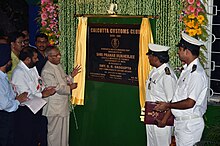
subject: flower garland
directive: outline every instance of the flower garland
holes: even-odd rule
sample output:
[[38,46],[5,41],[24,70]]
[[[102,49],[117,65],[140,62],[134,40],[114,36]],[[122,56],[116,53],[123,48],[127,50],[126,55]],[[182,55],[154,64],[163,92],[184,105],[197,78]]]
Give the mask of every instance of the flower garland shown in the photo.
[[45,33],[48,37],[49,44],[52,45],[58,45],[59,43],[59,38],[60,34],[58,22],[58,5],[53,3],[54,2],[47,1],[43,1],[41,4],[41,8],[39,13],[40,15],[40,20],[41,26],[40,31],[41,33]]
[[[185,32],[189,35],[198,39],[201,39],[202,41],[206,41],[208,36],[207,30],[206,27],[208,23],[207,15],[206,10],[203,3],[199,0],[184,0],[183,3],[183,9],[182,14],[180,18],[183,23],[185,27]],[[205,2],[205,0],[204,0],[204,4]]]

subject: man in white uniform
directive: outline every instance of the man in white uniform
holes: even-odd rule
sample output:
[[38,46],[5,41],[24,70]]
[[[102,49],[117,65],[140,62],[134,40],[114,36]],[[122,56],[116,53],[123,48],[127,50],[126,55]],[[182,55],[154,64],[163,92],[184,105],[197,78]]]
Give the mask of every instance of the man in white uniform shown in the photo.
[[[174,72],[171,68],[168,63],[169,59],[168,51],[169,47],[155,44],[149,44],[149,51],[147,54],[149,59],[150,65],[154,67],[153,68],[150,73],[148,79],[146,83],[146,101],[156,102],[157,101],[169,102],[171,101],[175,91],[176,81],[176,76]],[[166,126],[167,119],[169,118],[171,112],[170,111],[166,113],[166,114],[161,121],[157,120],[158,124],[159,125],[151,125],[147,124],[146,126],[147,140],[147,146],[169,146],[171,142],[171,138],[172,126]]]
[[76,88],[77,84],[72,81],[73,77],[77,75],[78,74],[80,70],[80,66],[78,66],[72,71],[71,76],[67,76],[64,71],[60,63],[61,57],[60,51],[55,46],[51,46],[46,48],[45,55],[47,56],[48,60],[45,65],[42,71],[42,78],[45,82],[47,85],[56,86],[56,90],[57,92],[53,95],[46,98],[47,102],[48,102],[43,109],[43,115],[47,116],[48,122],[48,146],[68,146],[69,144],[69,100],[68,95],[71,95],[72,90]]
[[163,110],[172,109],[172,112],[175,117],[174,123],[175,129],[175,137],[177,146],[192,146],[196,143],[200,141],[204,128],[204,123],[203,116],[206,111],[207,107],[207,99],[206,95],[208,84],[207,76],[203,68],[198,59],[200,47],[204,43],[182,32],[182,38],[178,44],[179,48],[178,52],[180,60],[185,64],[184,69],[181,74],[177,82],[177,88],[174,95],[172,103],[168,103],[164,102],[157,105],[155,110]]
[[[15,85],[16,91],[19,94],[23,92],[28,92],[28,96],[30,100],[34,98],[44,98],[54,94],[56,92],[54,87],[45,87],[44,83],[43,82],[38,73],[35,65],[38,60],[37,52],[35,48],[27,47],[20,52],[19,57],[20,61],[17,66],[14,70],[12,76],[12,83]],[[15,128],[15,140],[16,146],[37,146],[40,141],[40,145],[42,146],[46,146],[47,144],[47,138],[46,136],[44,140],[40,139],[39,132],[43,131],[45,134],[46,132],[45,136],[47,135],[47,119],[44,120],[44,118],[39,112],[35,114],[26,106],[20,106],[16,112],[15,115],[17,125]]]

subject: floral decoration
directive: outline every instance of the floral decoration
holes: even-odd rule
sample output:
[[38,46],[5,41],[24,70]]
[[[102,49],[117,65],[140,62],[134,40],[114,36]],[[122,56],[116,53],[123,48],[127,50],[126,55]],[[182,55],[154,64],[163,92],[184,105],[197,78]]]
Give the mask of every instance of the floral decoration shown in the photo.
[[44,33],[48,36],[49,44],[52,45],[58,45],[59,41],[60,31],[59,32],[58,17],[58,9],[59,9],[58,5],[53,3],[54,2],[47,1],[43,1],[41,2],[40,17],[40,21],[41,25],[40,32]]
[[208,23],[207,15],[206,10],[204,6],[205,0],[202,2],[199,0],[183,0],[183,9],[182,14],[180,18],[183,23],[185,28],[185,32],[189,35],[198,39],[201,39],[202,41],[206,41],[208,36],[207,30],[206,27]]

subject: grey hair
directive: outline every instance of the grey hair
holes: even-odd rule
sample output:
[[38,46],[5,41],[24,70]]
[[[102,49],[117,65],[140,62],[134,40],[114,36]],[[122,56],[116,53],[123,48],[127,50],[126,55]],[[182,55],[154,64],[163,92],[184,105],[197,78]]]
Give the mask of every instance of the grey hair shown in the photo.
[[48,46],[45,51],[45,57],[49,57],[47,56],[51,55],[51,51],[54,50],[60,50],[55,46]]

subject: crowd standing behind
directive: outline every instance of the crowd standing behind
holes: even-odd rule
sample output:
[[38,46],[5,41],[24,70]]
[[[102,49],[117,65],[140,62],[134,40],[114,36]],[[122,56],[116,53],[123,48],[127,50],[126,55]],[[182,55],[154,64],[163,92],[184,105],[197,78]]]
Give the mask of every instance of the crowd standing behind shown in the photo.
[[24,39],[25,35],[23,33],[19,32],[13,32],[9,34],[8,39],[9,44],[11,48],[11,52],[12,64],[12,70],[7,73],[9,78],[9,80],[11,80],[11,76],[14,69],[17,65],[19,62],[19,56],[20,52],[24,47],[25,46],[24,43]]
[[38,73],[39,73],[40,76],[41,74],[41,72],[45,64],[46,64],[47,58],[45,55],[45,51],[49,43],[48,42],[48,36],[45,34],[41,33],[37,35],[36,34],[35,40],[35,44],[37,49],[38,57],[39,60],[36,65]]

